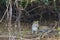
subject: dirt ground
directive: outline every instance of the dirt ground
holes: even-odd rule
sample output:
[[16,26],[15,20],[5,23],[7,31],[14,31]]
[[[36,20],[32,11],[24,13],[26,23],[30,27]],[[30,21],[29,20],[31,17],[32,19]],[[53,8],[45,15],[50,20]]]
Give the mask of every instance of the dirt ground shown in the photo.
[[[55,37],[57,38],[44,38],[40,40],[59,40],[60,40],[60,37]],[[41,39],[38,37],[36,38],[29,39],[23,38],[20,39],[22,40],[39,40]],[[0,38],[0,40],[8,40],[8,38]],[[16,40],[20,40],[18,37]]]
[[24,40],[60,40],[60,38],[47,38],[39,39],[41,38],[37,38],[33,39],[21,39]]

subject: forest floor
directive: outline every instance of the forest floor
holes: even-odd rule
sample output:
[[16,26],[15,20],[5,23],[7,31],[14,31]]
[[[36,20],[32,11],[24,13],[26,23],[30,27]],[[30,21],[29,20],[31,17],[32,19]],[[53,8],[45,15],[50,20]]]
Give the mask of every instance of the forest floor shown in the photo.
[[[29,36],[29,34],[26,35],[27,32],[28,34],[30,30],[27,29],[23,31],[22,34],[26,36],[27,37],[23,37],[22,36],[21,40],[40,40],[40,37],[39,36],[34,38],[32,36],[32,34],[30,37],[32,37],[32,38],[25,38],[28,37],[29,37]],[[6,25],[7,24],[1,25],[4,23],[0,24],[0,35],[7,35],[8,33],[8,29]],[[60,40],[60,37],[52,37],[50,38],[44,38],[41,40]],[[0,40],[9,40],[6,38],[1,37],[3,38],[1,38],[0,36]],[[14,29],[12,26],[13,30],[13,34],[14,32],[15,31],[16,31],[16,34],[18,32],[17,29],[15,30]],[[20,40],[18,37],[16,40]],[[19,36],[19,33],[18,34]],[[35,35],[34,34],[34,36],[35,36]]]

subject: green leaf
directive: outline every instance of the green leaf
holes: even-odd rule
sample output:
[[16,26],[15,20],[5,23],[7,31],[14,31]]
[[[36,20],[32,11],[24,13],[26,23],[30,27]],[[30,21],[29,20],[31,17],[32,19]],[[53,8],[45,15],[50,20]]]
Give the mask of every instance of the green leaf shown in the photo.
[[0,0],[0,5],[2,3],[6,3],[7,0]]

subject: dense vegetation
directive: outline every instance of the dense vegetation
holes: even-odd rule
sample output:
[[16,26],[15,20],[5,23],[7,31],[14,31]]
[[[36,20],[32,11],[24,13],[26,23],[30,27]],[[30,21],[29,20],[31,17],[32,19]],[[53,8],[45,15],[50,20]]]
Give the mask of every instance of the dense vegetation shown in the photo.
[[[32,31],[30,29],[32,26],[33,21],[38,20],[41,23],[39,24],[39,28],[42,27],[41,24],[45,27],[45,26],[48,26],[49,28],[51,27],[52,29],[53,27],[58,27],[58,26],[60,22],[59,21],[60,21],[60,0],[28,0],[28,1],[27,0],[21,0],[17,2],[18,4],[15,4],[15,0],[13,0],[11,1],[11,4],[9,4],[9,6],[8,6],[8,11],[6,12],[6,15],[4,16],[5,18],[3,19],[4,21],[3,22],[0,22],[0,27],[1,27],[1,30],[0,30],[2,33],[5,34],[4,32],[8,32],[6,34],[9,34],[10,37],[11,35],[20,35],[20,32],[21,34],[26,34],[27,33],[26,31]],[[0,20],[3,16],[7,8],[7,5],[9,2],[8,2],[9,0],[0,0]],[[21,31],[24,31],[24,33],[21,33]],[[19,6],[17,7],[17,5]],[[20,25],[20,23],[22,24]],[[59,22],[59,23],[56,22]],[[11,10],[11,9],[13,9]],[[9,14],[7,15],[7,14]],[[20,14],[22,14],[20,15]],[[51,22],[53,22],[51,23]],[[45,24],[47,24],[45,25]],[[55,25],[57,25],[55,26]],[[4,30],[6,30],[4,31]],[[12,20],[12,21],[11,21]],[[21,21],[21,22],[20,21]],[[50,22],[50,23],[49,22]],[[8,33],[9,32],[9,33]],[[11,33],[11,34],[10,34]]]
[[6,2],[5,1],[7,0],[0,0],[0,20],[1,18],[4,13],[6,9]]
[[[40,20],[40,18],[41,18],[41,20],[44,20],[45,21],[45,20],[55,20],[58,21],[59,17],[58,17],[59,14],[58,13],[56,10],[58,10],[59,11],[59,3],[60,3],[60,1],[59,0],[58,1],[57,0],[35,0],[35,1],[29,0],[26,8],[25,8],[26,11],[22,10],[22,15],[21,15],[21,18],[22,20],[21,21],[25,21],[25,22],[32,22],[33,20]],[[0,0],[0,14],[1,16],[0,16],[0,20],[6,9],[6,0]],[[14,17],[16,17],[18,14],[17,12],[18,12],[16,8],[15,5],[13,5],[13,20],[15,20],[15,18]],[[21,1],[18,1],[19,5],[21,5],[24,8],[27,2],[27,0],[24,1],[24,0]],[[37,6],[42,6],[42,7],[38,7],[38,8],[36,8]],[[32,10],[33,8],[36,8],[35,10]],[[29,13],[26,13],[26,11],[28,12],[28,11],[30,11]],[[32,11],[30,11],[31,9]],[[51,7],[49,8],[49,7]],[[14,1],[14,0],[13,0]],[[42,15],[41,14],[42,14]],[[23,16],[23,17],[22,17]],[[41,17],[42,16],[42,17]]]

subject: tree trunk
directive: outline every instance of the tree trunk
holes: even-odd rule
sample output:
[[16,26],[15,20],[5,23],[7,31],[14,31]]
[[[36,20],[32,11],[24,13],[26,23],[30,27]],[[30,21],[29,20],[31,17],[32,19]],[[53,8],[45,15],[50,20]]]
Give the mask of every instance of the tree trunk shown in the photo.
[[9,36],[9,40],[14,40],[10,37],[12,36],[11,31],[12,33],[12,26],[11,22],[12,18],[12,0],[9,0],[9,9],[7,13],[7,17],[8,27]]

